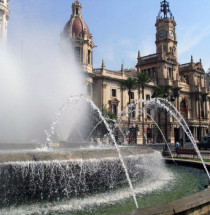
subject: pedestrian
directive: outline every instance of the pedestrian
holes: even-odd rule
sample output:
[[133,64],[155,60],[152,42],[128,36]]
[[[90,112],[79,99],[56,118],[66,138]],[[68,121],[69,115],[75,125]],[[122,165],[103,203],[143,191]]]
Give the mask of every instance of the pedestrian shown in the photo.
[[178,141],[178,139],[175,143],[175,149],[178,149],[180,145]]

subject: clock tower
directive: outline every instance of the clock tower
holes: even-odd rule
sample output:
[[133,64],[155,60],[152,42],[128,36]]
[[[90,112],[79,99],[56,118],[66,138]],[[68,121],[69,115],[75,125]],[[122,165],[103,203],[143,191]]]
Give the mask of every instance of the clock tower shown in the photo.
[[165,0],[163,0],[161,3],[161,7],[157,18],[155,26],[156,26],[156,51],[157,53],[161,53],[162,51],[168,56],[168,60],[175,62],[177,62],[177,46],[176,35],[176,31],[175,26],[176,28],[176,23],[172,14],[169,7],[169,2],[168,2]]
[[164,0],[160,3],[161,7],[158,15],[157,18],[155,26],[156,26],[156,50],[158,57],[159,61],[158,70],[159,81],[160,85],[164,86],[169,89],[169,88],[173,87],[174,83],[177,79],[178,75],[177,51],[176,30],[176,23],[172,14],[169,7],[169,2],[165,0]]

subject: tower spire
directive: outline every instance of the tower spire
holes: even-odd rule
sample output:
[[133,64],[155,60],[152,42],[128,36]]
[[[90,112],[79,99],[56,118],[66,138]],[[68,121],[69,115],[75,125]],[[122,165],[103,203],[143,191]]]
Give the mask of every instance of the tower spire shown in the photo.
[[165,0],[164,0],[160,3],[160,7],[161,7],[158,15],[158,19],[162,19],[161,12],[163,14],[163,18],[168,18],[168,13],[170,16],[170,18],[173,18],[172,12],[170,10],[169,6],[169,2]]
[[101,68],[104,69],[105,69],[105,64],[104,59],[102,59],[102,63]]

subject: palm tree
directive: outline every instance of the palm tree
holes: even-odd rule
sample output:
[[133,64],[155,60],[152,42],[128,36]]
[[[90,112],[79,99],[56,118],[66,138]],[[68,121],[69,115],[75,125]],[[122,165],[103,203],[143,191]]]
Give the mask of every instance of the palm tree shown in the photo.
[[[136,89],[136,79],[129,77],[125,80],[122,80],[121,82],[121,86],[123,90],[127,90],[128,92],[129,99],[129,103],[128,103],[130,107],[131,101],[131,96],[132,90]],[[129,111],[128,118],[128,129],[130,129],[130,119],[131,115]],[[130,143],[130,135],[129,137],[129,145]]]
[[155,86],[153,93],[152,98],[163,98],[165,93],[165,88],[161,86]]
[[[165,87],[161,86],[155,86],[153,93],[152,98],[164,98],[165,96],[165,91],[166,91]],[[158,111],[158,123],[160,126],[160,111]]]
[[[137,85],[139,96],[140,94],[140,90],[142,90],[142,109],[144,109],[144,101],[143,103],[144,97],[144,91],[146,84],[147,84],[151,81],[148,73],[144,72],[137,72],[136,81],[136,87]],[[143,138],[143,143],[145,146],[146,142],[145,138],[144,123],[144,114],[142,111],[142,122]]]

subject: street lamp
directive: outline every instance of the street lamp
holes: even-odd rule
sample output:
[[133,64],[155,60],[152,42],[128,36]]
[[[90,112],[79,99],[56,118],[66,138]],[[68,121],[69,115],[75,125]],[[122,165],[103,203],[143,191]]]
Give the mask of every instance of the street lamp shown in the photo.
[[201,119],[200,110],[201,112],[200,107],[200,95],[199,88],[198,86],[197,93],[198,106],[198,110],[199,114],[198,112],[199,120],[198,135],[198,139],[200,143],[201,140]]
[[[168,139],[168,114],[166,108],[165,111],[165,137],[166,143],[165,143],[163,151],[164,151],[164,155],[168,155],[168,145],[167,147]],[[169,100],[169,101],[173,102],[175,101],[175,97],[173,96],[171,96]],[[167,99],[168,98],[168,94],[166,93],[164,93],[163,98]]]
[[136,125],[135,130],[135,139],[136,137],[135,142],[137,146],[137,140],[139,129],[138,125]]

